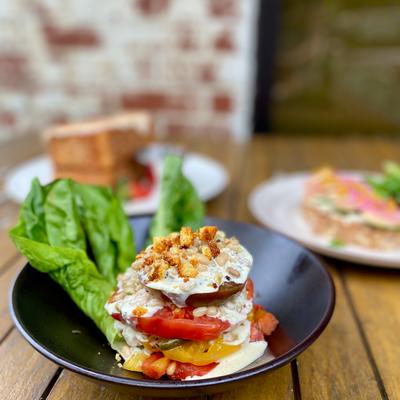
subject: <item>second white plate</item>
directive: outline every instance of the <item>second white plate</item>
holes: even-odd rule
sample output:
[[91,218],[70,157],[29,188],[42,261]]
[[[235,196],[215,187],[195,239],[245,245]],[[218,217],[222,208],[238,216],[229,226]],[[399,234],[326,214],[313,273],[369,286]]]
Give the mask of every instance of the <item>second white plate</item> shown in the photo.
[[[400,268],[400,250],[396,251],[387,251],[371,250],[355,246],[346,246],[338,248],[333,247],[327,239],[314,234],[303,217],[300,207],[304,192],[304,184],[309,175],[308,173],[297,173],[295,174],[282,175],[265,182],[256,187],[249,196],[248,203],[249,208],[254,217],[264,225],[301,243],[305,246],[321,254],[344,260],[362,264],[377,266],[396,268]],[[362,176],[364,174],[355,172],[354,175]]]
[[[184,173],[193,184],[197,190],[201,199],[205,201],[212,199],[222,192],[228,184],[229,178],[225,169],[221,164],[210,158],[196,153],[190,153],[185,155],[183,167]],[[38,177],[42,184],[46,184],[53,180],[53,169],[50,159],[46,156],[41,156],[26,162],[18,166],[11,171],[6,178],[5,183],[5,190],[8,197],[19,203],[23,201],[29,191],[32,179]],[[125,212],[129,215],[140,215],[153,213],[157,210],[159,199],[159,184],[157,183],[149,196],[145,198],[141,199],[127,201],[124,205]],[[162,163],[156,160],[152,163],[157,179],[158,183],[162,172]]]

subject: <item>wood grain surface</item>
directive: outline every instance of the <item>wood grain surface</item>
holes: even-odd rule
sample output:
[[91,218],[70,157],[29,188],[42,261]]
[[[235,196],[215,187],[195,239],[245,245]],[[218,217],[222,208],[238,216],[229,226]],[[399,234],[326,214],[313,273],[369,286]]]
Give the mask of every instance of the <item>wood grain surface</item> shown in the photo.
[[[335,399],[339,400],[368,399],[400,399],[400,271],[359,266],[326,258],[327,267],[333,275],[337,290],[337,303],[332,321],[319,339],[293,363],[246,384],[239,390],[198,398],[211,400],[286,399]],[[332,137],[280,136],[272,135],[253,138],[251,143],[243,145],[228,143],[193,141],[184,143],[188,150],[201,152],[217,159],[225,165],[230,175],[230,183],[225,192],[208,204],[208,215],[256,223],[247,208],[247,196],[254,187],[270,177],[279,173],[316,168],[324,164],[347,169],[377,170],[384,159],[397,159],[400,141],[394,137]],[[31,348],[13,327],[8,311],[8,290],[12,281],[24,262],[8,239],[7,230],[16,220],[18,207],[11,202],[1,201],[0,207],[0,358],[2,365],[0,372],[0,399],[83,400],[115,400],[140,399],[140,396],[128,396],[60,368],[44,358]],[[4,170],[43,151],[41,144],[34,136],[27,140],[20,140],[0,149],[0,167]]]

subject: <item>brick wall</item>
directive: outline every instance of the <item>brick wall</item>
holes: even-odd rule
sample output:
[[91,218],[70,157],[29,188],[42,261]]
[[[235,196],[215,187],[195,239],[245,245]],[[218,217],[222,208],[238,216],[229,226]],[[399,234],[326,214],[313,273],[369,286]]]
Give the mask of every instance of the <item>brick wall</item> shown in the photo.
[[255,30],[257,15],[257,0],[65,0],[61,1],[43,0],[0,0],[0,143],[17,136],[35,132],[52,123],[78,119],[126,109],[141,108],[151,109],[156,117],[158,132],[179,135],[184,134],[225,137],[232,136],[242,141],[250,134],[253,91]]

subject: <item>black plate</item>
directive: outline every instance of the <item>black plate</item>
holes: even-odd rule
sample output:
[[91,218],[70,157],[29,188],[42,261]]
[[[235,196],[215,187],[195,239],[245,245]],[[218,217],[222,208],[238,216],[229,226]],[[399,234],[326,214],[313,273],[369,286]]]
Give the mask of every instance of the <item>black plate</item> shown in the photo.
[[[132,393],[155,396],[186,396],[204,393],[214,393],[233,388],[243,380],[277,368],[287,363],[308,347],[320,334],[328,323],[333,311],[335,300],[335,290],[329,274],[313,254],[298,244],[268,230],[248,224],[209,218],[206,223],[216,225],[230,235],[234,235],[244,244],[254,257],[254,264],[250,274],[254,281],[256,290],[256,303],[260,303],[277,316],[280,322],[279,327],[269,339],[269,348],[276,358],[269,362],[264,356],[239,372],[226,376],[204,380],[175,382],[166,380],[157,381],[146,379],[140,374],[127,371],[119,368],[114,358],[115,354],[107,344],[104,337],[92,322],[80,311],[59,286],[47,276],[26,265],[17,278],[12,288],[10,306],[13,319],[19,331],[34,348],[51,360],[65,368]],[[150,217],[131,218],[139,250],[144,244]]]

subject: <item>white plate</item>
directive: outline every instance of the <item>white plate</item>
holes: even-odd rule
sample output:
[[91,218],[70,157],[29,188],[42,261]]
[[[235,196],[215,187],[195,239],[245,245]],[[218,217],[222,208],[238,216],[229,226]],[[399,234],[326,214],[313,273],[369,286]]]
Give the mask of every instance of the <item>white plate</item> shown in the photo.
[[[332,247],[327,239],[313,234],[307,223],[304,219],[300,209],[300,205],[304,192],[304,188],[305,180],[309,177],[309,173],[295,173],[297,174],[282,175],[265,182],[256,187],[249,196],[248,205],[251,212],[255,218],[268,227],[293,239],[301,243],[305,246],[321,254],[344,260],[362,264],[395,268],[400,268],[400,251],[388,251],[370,250],[355,246],[348,246],[337,248]],[[351,175],[360,177],[365,176],[364,174],[355,172]]]
[[[229,178],[225,168],[220,164],[212,159],[202,155],[194,153],[185,154],[183,168],[184,173],[191,181],[197,190],[201,199],[205,201],[212,199],[222,192],[228,184]],[[38,177],[42,184],[49,183],[53,178],[53,169],[50,159],[46,156],[42,156],[37,158],[30,160],[14,168],[7,176],[5,182],[5,190],[8,197],[19,203],[22,202],[29,191],[31,182],[33,178]],[[157,184],[150,195],[142,199],[128,201],[124,205],[125,212],[129,215],[137,215],[153,213],[157,210],[159,199],[159,185]],[[162,164],[159,159],[152,162],[157,179],[157,183],[162,173]]]

